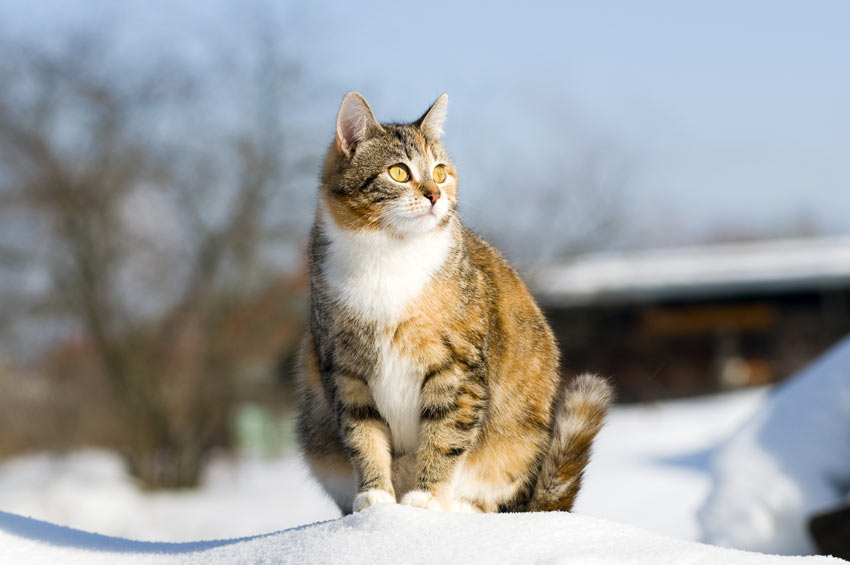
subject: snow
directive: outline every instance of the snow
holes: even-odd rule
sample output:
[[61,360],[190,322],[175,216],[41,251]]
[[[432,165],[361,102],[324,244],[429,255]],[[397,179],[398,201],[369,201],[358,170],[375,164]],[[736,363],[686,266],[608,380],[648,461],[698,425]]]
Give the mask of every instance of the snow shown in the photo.
[[710,543],[775,553],[794,554],[811,552],[815,549],[806,530],[806,521],[811,515],[834,507],[850,495],[850,338],[849,336],[799,374],[778,388],[755,414],[718,453],[713,471],[714,487],[708,500],[699,514],[705,532],[704,539]]
[[576,304],[641,297],[708,296],[736,289],[778,290],[803,287],[820,287],[850,282],[850,236],[813,239],[781,240],[681,248],[602,253],[580,257],[566,264],[542,269],[531,278],[532,286],[543,302],[549,304]]
[[394,505],[381,505],[341,519],[249,538],[178,544],[139,542],[90,534],[0,512],[0,556],[4,563],[126,564],[171,563],[365,563],[528,563],[532,562],[605,564],[610,563],[726,563],[754,564],[789,563],[841,563],[838,559],[823,557],[782,557],[751,553],[677,540],[601,519],[566,513],[502,514],[477,515],[440,513]]
[[339,511],[309,476],[301,462],[294,457],[272,460],[241,460],[215,459],[206,475],[203,487],[195,490],[150,493],[138,489],[127,475],[118,456],[105,451],[85,450],[66,454],[39,454],[22,457],[0,465],[0,510],[33,517],[54,523],[113,536],[171,542],[248,536],[338,517]]
[[[171,542],[230,537],[242,537],[339,517],[336,507],[322,493],[299,460],[292,455],[281,459],[215,458],[198,490],[179,492],[145,493],[136,488],[127,476],[117,455],[103,451],[83,450],[64,454],[33,454],[0,464],[0,510],[113,536]],[[579,513],[617,520],[683,539],[697,540],[700,532],[694,515],[709,490],[708,453],[754,412],[766,393],[765,388],[698,399],[632,406],[616,406],[600,434],[575,509]]]
[[66,455],[33,454],[0,465],[0,563],[235,563],[365,562],[450,562],[713,563],[838,563],[824,558],[783,558],[700,545],[696,512],[710,489],[709,464],[712,451],[758,409],[768,391],[761,389],[697,399],[615,408],[601,435],[573,514],[461,515],[434,513],[395,505],[377,507],[340,520],[338,511],[308,476],[302,464],[293,456],[273,460],[215,459],[200,489],[187,492],[141,493],[128,478],[115,454],[99,451],[78,451]]
[[587,470],[575,509],[579,513],[614,519],[682,539],[698,540],[701,528],[695,514],[710,490],[709,464],[714,447],[722,442],[756,410],[767,392],[764,388],[735,393],[655,404],[632,406],[618,406],[597,438],[593,458]]

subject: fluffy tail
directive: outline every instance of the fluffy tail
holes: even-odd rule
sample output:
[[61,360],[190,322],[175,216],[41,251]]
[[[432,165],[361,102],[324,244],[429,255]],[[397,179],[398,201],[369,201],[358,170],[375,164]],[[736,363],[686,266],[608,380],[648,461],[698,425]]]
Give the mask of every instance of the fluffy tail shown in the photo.
[[544,460],[528,509],[532,511],[567,511],[571,509],[579,490],[584,469],[589,462],[593,440],[601,428],[613,396],[612,388],[604,378],[589,374],[583,374],[576,378],[568,388],[554,415],[553,436],[549,451]]

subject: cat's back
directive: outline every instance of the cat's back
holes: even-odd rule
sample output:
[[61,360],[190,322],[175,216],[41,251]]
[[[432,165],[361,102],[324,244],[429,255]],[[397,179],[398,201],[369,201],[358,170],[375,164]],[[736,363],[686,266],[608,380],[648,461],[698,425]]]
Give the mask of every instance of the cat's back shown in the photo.
[[527,392],[538,391],[541,399],[550,397],[560,377],[558,372],[559,352],[554,335],[543,313],[519,273],[497,249],[472,230],[465,227],[463,231],[463,243],[468,263],[481,273],[483,280],[474,290],[486,305],[489,320],[488,327],[490,346],[491,371],[493,379],[516,391],[518,386],[528,387]]
[[470,228],[463,226],[462,231],[462,239],[467,259],[471,265],[485,275],[489,288],[489,295],[498,299],[497,306],[519,315],[530,315],[544,322],[543,315],[527,286],[518,272],[497,249]]

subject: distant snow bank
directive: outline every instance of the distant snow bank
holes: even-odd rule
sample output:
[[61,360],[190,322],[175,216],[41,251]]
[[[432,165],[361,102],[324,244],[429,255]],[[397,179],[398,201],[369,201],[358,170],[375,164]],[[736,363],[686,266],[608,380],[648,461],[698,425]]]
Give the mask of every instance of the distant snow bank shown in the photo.
[[570,563],[595,564],[625,563],[680,564],[743,564],[750,565],[804,563],[809,564],[846,563],[842,560],[826,557],[781,557],[721,548],[669,538],[610,521],[568,513],[504,514],[475,515],[438,513],[393,505],[372,508],[352,516],[257,537],[232,540],[184,543],[140,542],[92,534],[0,512],[0,563],[66,565],[130,564],[337,563],[374,565],[384,563]]
[[679,539],[698,541],[702,532],[696,514],[708,495],[711,487],[709,472],[711,458],[717,445],[724,444],[733,433],[758,410],[769,389],[760,388],[695,398],[627,406],[615,406],[608,421],[595,441],[594,454],[587,469],[575,508],[577,513],[613,520]]
[[320,486],[310,478],[303,464],[298,458],[260,459],[215,457],[205,471],[202,487],[197,489],[152,492],[141,490],[126,470],[124,463],[118,454],[101,450],[81,449],[66,453],[33,453],[0,463],[0,510],[78,529],[121,538],[175,542],[203,539],[239,538],[339,517],[339,510],[323,493]]
[[806,521],[813,514],[836,505],[848,497],[850,486],[850,336],[835,346],[800,373],[776,389],[763,403],[759,410],[716,455],[713,474],[713,490],[699,514],[706,542],[714,544],[775,553],[796,554],[816,551],[807,533]]

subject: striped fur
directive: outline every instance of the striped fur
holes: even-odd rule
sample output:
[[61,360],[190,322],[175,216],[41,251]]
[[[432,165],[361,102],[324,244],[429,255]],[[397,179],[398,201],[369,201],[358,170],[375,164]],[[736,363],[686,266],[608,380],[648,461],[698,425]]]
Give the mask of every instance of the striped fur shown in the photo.
[[[309,249],[311,281],[310,327],[301,352],[299,442],[309,468],[345,513],[393,501],[422,508],[468,512],[567,508],[573,497],[601,419],[585,418],[584,409],[601,382],[583,376],[569,394],[562,394],[555,337],[522,280],[497,251],[460,223],[457,213],[457,171],[439,140],[445,113],[445,95],[419,120],[411,124],[379,124],[360,95],[346,95],[337,122],[337,138],[326,157]],[[405,182],[396,181],[387,171],[396,164],[411,173]],[[605,413],[602,396],[595,398],[597,410]],[[435,173],[435,167],[444,167],[445,175]]]
[[570,385],[555,414],[554,431],[550,447],[542,466],[529,507],[530,511],[571,510],[580,488],[583,473],[590,459],[593,440],[602,426],[612,398],[612,390],[606,381],[594,375],[582,374]]

